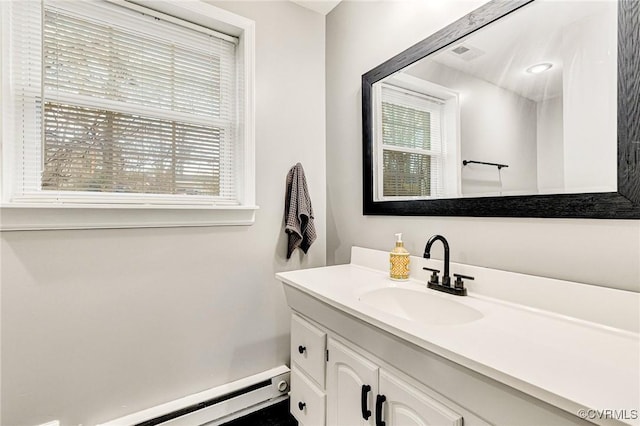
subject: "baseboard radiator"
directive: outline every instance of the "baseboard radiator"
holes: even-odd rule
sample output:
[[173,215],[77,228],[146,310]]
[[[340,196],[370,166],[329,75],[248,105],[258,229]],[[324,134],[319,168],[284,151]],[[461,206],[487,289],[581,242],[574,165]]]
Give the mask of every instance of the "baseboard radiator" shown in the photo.
[[288,398],[290,369],[284,365],[267,371],[220,386],[147,409],[103,423],[97,426],[199,426],[203,425],[212,426],[219,425],[284,400]]

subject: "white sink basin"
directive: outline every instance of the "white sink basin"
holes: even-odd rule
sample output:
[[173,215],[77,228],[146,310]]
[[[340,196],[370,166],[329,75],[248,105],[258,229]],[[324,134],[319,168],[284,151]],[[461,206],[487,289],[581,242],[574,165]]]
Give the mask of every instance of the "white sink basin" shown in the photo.
[[375,308],[390,314],[409,320],[427,325],[456,325],[476,321],[484,316],[481,312],[464,304],[431,294],[428,289],[424,291],[393,287],[388,287],[367,292],[360,296],[359,300]]

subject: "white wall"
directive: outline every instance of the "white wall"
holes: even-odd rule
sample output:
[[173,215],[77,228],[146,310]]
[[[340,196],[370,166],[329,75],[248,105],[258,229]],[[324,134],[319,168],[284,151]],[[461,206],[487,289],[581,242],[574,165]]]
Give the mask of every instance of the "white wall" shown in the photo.
[[[287,363],[289,359],[289,313],[280,284],[274,278],[274,272],[325,264],[325,132],[324,17],[289,2],[216,2],[215,4],[256,21],[256,92],[257,202],[260,207],[253,227],[232,227],[64,231],[3,232],[1,236],[2,348],[2,425],[34,425],[58,418],[65,425],[94,424]],[[319,237],[305,258],[296,253],[290,261],[285,261],[285,238],[282,230],[285,177],[289,167],[299,160],[304,165],[315,210]]]
[[536,106],[537,118],[537,166],[538,190],[542,193],[560,193],[565,192],[564,179],[564,155],[563,132],[563,107],[562,96],[537,102]]
[[[352,245],[387,250],[393,247],[393,233],[402,232],[408,249],[413,255],[420,255],[428,238],[435,233],[446,235],[451,245],[451,257],[454,261],[611,287],[640,291],[640,221],[600,220],[415,217],[379,217],[362,215],[362,196],[361,75],[389,58],[481,5],[483,0],[421,0],[396,2],[343,2],[327,16],[327,51],[327,259],[329,263],[349,262],[349,250]],[[440,249],[436,249],[435,257],[442,256]]]
[[564,141],[565,162],[564,167],[566,188],[574,192],[614,191],[617,187],[617,169],[603,165],[617,164],[617,145],[611,144],[604,150],[601,141],[617,138],[617,73],[616,26],[611,24],[616,22],[616,2],[602,2],[602,6],[609,6],[600,13],[574,23],[563,32],[562,43],[563,67],[563,97]]

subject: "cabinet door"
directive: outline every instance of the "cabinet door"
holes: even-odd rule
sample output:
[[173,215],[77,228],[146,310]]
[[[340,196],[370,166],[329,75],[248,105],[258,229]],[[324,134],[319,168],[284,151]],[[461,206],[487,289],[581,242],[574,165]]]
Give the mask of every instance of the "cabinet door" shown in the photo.
[[347,425],[351,426],[366,425],[375,425],[374,400],[378,392],[378,366],[329,337],[328,341],[329,359],[327,366],[327,425]]
[[388,426],[425,426],[429,425],[446,426],[462,426],[463,422],[462,417],[416,388],[383,370],[380,370],[379,393],[387,398],[382,405],[382,410],[380,414]]

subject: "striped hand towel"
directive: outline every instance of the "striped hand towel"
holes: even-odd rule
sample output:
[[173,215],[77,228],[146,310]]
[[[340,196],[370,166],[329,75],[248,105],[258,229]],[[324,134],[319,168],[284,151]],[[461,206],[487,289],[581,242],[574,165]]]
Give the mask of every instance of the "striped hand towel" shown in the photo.
[[314,222],[314,216],[305,176],[302,164],[298,163],[289,170],[286,180],[285,207],[285,231],[288,235],[287,258],[288,260],[296,248],[301,248],[305,254],[317,237]]

